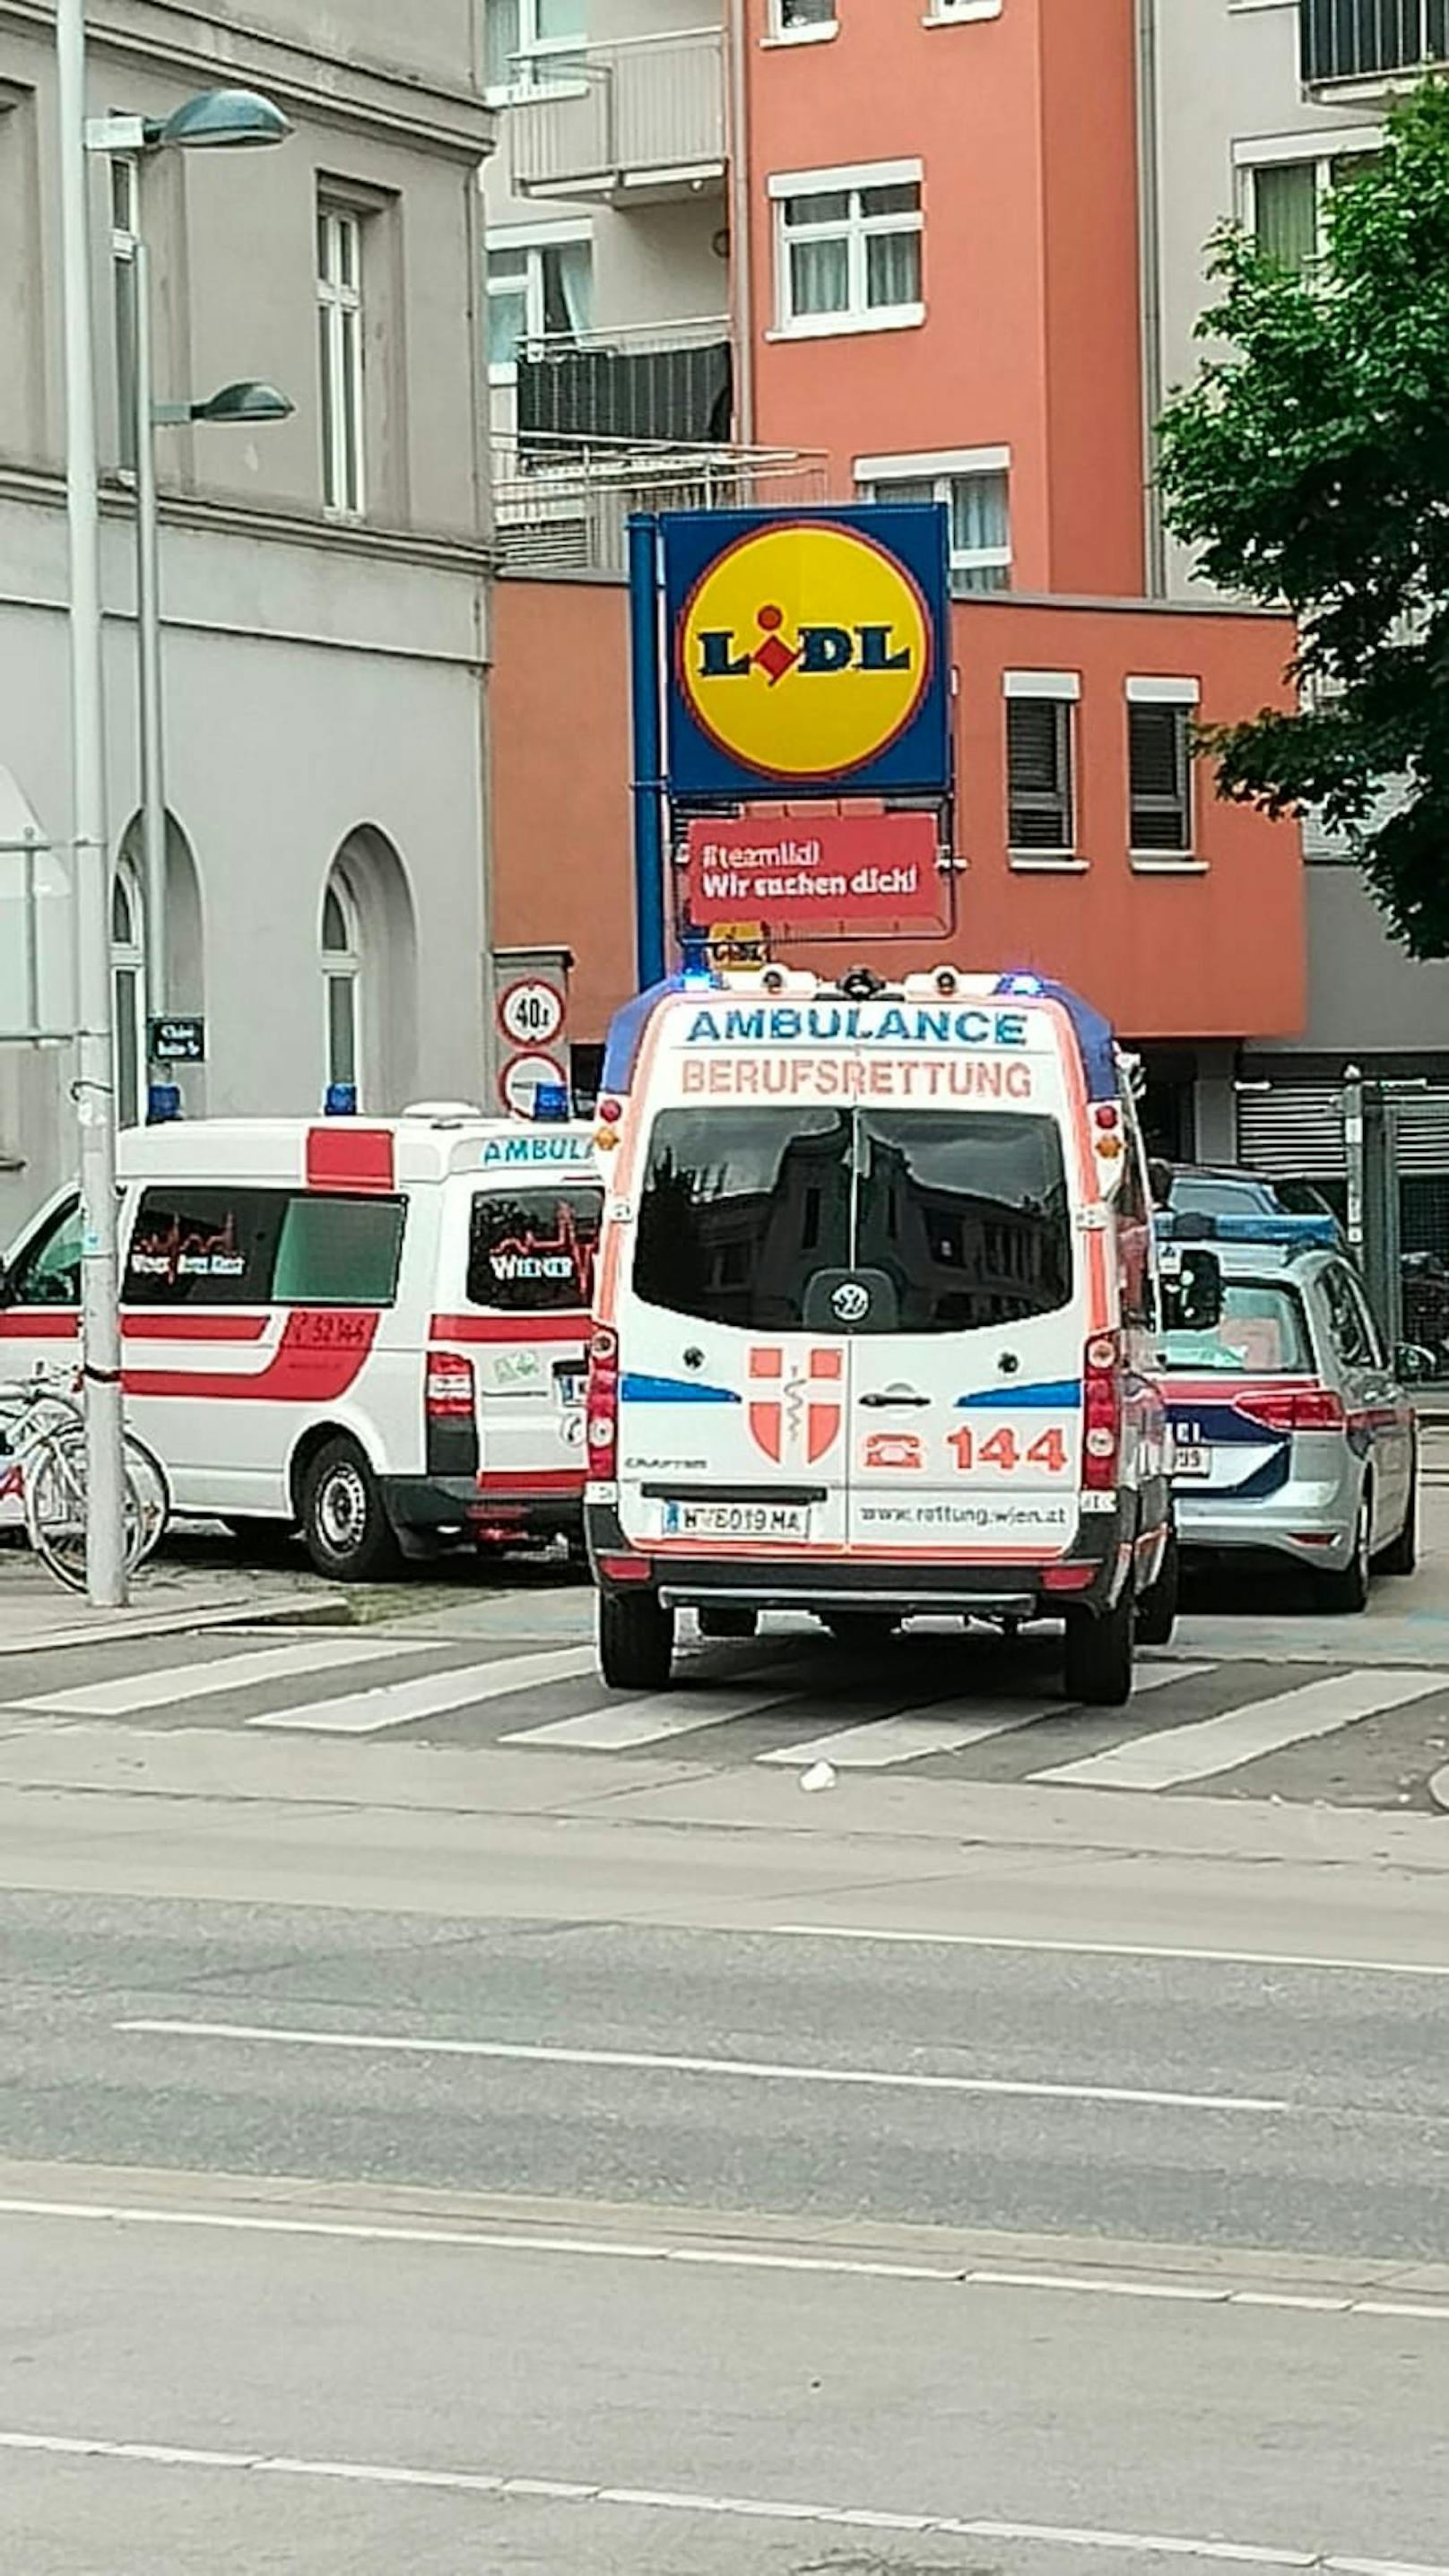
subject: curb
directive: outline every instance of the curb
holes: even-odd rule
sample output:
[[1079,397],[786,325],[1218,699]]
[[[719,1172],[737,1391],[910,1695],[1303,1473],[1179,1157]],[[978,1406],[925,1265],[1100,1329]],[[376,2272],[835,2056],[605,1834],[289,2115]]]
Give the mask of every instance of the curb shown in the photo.
[[355,1625],[347,1595],[338,1593],[264,1599],[260,1602],[239,1601],[189,1611],[179,1603],[169,1609],[137,1613],[103,1613],[86,1624],[30,1631],[14,1639],[0,1634],[0,1658],[216,1628],[282,1624],[304,1627]]

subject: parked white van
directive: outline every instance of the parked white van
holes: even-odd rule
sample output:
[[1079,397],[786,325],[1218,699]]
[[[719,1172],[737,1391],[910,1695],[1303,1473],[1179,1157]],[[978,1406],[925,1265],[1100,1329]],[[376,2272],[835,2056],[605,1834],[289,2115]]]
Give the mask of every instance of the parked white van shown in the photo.
[[695,1607],[709,1635],[750,1635],[764,1607],[804,1607],[842,1637],[882,1637],[911,1612],[1065,1621],[1067,1691],[1078,1700],[1118,1704],[1130,1693],[1135,1634],[1165,1640],[1175,1609],[1176,1566],[1158,1361],[1158,1286],[1142,1146],[1126,1067],[1105,1021],[1072,993],[1028,975],[969,974],[945,965],[889,988],[863,968],[833,987],[779,966],[748,976],[689,975],[630,1006],[616,1023],[607,1056],[598,1130],[606,1191],[589,1388],[586,1524],[599,1593],[601,1669],[610,1685],[642,1692],[667,1683],[678,1608]]
[[[390,1121],[195,1121],[125,1133],[120,1142],[123,1355],[126,1416],[163,1462],[176,1514],[222,1518],[242,1535],[301,1529],[316,1568],[336,1580],[366,1580],[447,1543],[563,1532],[581,1544],[586,1347],[602,1197],[588,1128],[495,1121],[439,1103]],[[0,1280],[0,1376],[15,1378],[76,1359],[81,1235],[77,1193],[69,1188],[44,1208],[13,1250]]]

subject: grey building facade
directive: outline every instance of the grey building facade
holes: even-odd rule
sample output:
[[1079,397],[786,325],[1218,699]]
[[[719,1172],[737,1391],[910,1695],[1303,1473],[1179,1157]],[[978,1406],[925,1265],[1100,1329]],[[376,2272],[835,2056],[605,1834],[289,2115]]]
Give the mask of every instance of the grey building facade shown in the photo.
[[[415,1096],[481,1098],[487,1073],[486,714],[491,559],[481,169],[493,142],[475,0],[209,0],[91,0],[91,109],[163,118],[195,93],[243,84],[274,98],[296,130],[268,152],[163,151],[96,158],[92,191],[97,359],[102,415],[104,588],[118,1089],[123,1120],[145,1109],[144,964],[147,941],[164,935],[167,1008],[206,1014],[208,1061],[185,1076],[187,1113],[315,1113],[331,1081],[355,1083],[363,1111],[396,1109]],[[59,845],[71,829],[54,0],[0,0],[0,838],[23,816]],[[282,425],[169,427],[158,432],[169,860],[165,928],[147,921],[139,854],[136,584],[128,377],[137,237],[150,249],[158,398],[199,402],[240,377],[270,380],[296,404]],[[4,1237],[72,1163],[68,1053],[0,1042],[0,1237]]]
[[[1322,211],[1337,169],[1378,147],[1385,108],[1396,88],[1444,48],[1444,12],[1420,0],[1385,9],[1375,0],[1139,0],[1144,56],[1144,215],[1149,407],[1155,411],[1165,390],[1191,380],[1202,352],[1192,333],[1205,302],[1204,245],[1221,219],[1235,214],[1293,266],[1311,261],[1321,237]],[[1402,1218],[1406,1250],[1449,1257],[1449,964],[1417,964],[1393,941],[1345,850],[1311,823],[1305,834],[1310,1010],[1302,1036],[1267,1051],[1244,1050],[1239,1062],[1238,1139],[1247,1158],[1341,1191],[1345,1166],[1339,1098],[1347,1064],[1412,1087],[1399,1094]],[[1168,542],[1162,547],[1161,576],[1175,594],[1192,588],[1192,563]]]

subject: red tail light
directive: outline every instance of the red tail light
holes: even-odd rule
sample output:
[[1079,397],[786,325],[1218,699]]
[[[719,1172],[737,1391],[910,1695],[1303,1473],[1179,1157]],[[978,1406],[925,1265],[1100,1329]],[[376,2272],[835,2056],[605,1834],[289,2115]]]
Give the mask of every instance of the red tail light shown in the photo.
[[425,1411],[429,1421],[473,1420],[475,1412],[475,1389],[473,1365],[467,1358],[458,1354],[435,1352],[429,1354],[425,1384]]
[[1318,1385],[1258,1391],[1233,1398],[1237,1411],[1274,1431],[1340,1431],[1346,1426],[1344,1403],[1334,1390]]
[[619,1381],[617,1336],[606,1328],[597,1328],[592,1337],[589,1354],[590,1363],[585,1405],[585,1429],[588,1479],[593,1482],[613,1482],[617,1475],[617,1448]]
[[1120,1337],[1113,1331],[1095,1334],[1087,1343],[1084,1358],[1083,1454],[1082,1484],[1088,1490],[1114,1489],[1119,1479],[1122,1413]]

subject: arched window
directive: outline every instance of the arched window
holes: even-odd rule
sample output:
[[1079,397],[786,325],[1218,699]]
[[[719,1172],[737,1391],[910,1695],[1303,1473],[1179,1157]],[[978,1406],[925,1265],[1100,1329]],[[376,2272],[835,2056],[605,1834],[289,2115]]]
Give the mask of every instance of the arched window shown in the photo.
[[324,897],[321,928],[321,948],[324,992],[326,1077],[328,1085],[351,1085],[357,1089],[361,1107],[363,976],[362,930],[357,899],[344,867],[334,866]]
[[112,885],[111,936],[116,1113],[118,1126],[131,1127],[141,1123],[145,1109],[143,1093],[146,1067],[144,914],[139,882],[129,860],[123,857],[116,869]]

